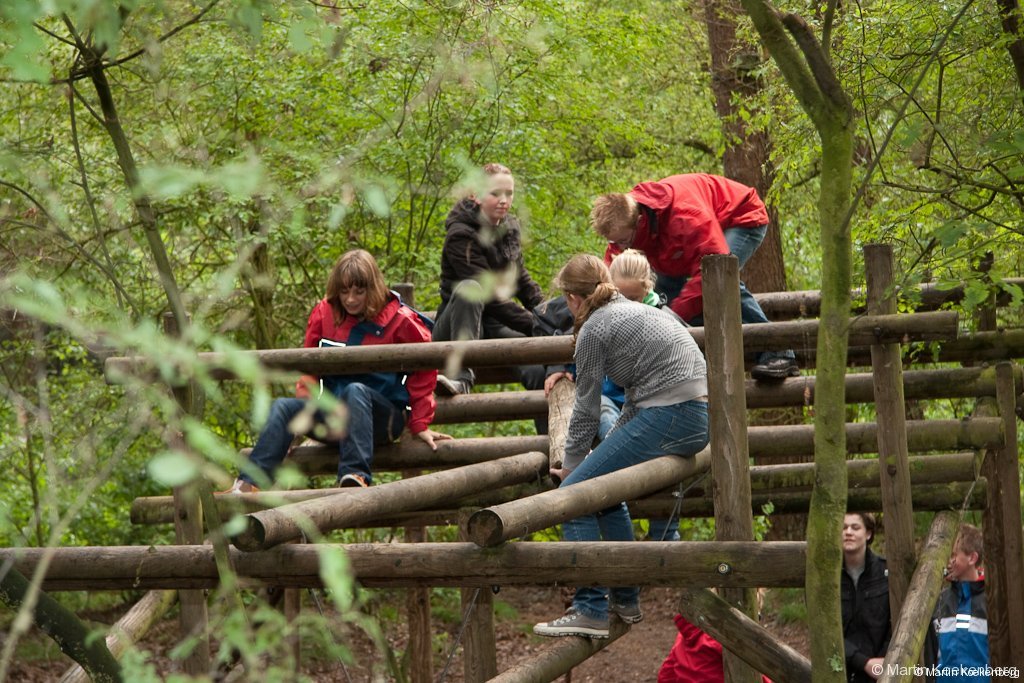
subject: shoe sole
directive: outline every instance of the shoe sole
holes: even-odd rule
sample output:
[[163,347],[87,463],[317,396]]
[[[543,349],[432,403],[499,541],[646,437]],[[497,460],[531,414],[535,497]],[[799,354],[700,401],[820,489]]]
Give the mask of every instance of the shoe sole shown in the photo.
[[795,368],[784,373],[766,373],[768,372],[751,373],[751,377],[756,381],[779,382],[791,377],[800,377],[800,370]]
[[545,629],[541,627],[534,626],[534,634],[551,637],[577,636],[595,639],[605,639],[609,638],[609,632],[605,630],[589,629],[585,628],[563,629],[554,628],[550,629]]
[[633,625],[641,622],[644,618],[643,614],[632,616],[624,616],[618,613],[613,613],[623,622],[629,625]]

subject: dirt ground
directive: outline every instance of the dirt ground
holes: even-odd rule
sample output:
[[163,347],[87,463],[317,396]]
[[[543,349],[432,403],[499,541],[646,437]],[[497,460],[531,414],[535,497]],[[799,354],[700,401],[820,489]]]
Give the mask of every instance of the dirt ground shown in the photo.
[[[675,612],[674,590],[665,588],[650,588],[643,591],[641,600],[645,618],[625,635],[573,670],[569,676],[558,679],[567,683],[625,683],[633,681],[653,682],[665,656],[674,642],[676,631],[672,618]],[[503,671],[529,657],[550,643],[551,639],[532,634],[532,624],[562,615],[569,593],[562,589],[514,586],[501,589],[494,599],[499,606],[495,620],[498,672]],[[311,680],[350,683],[379,683],[393,679],[380,675],[383,657],[364,639],[354,635],[348,643],[356,654],[356,663],[347,665],[328,660],[306,661],[302,672]],[[39,683],[58,680],[71,662],[58,652],[32,661],[15,660],[6,680],[19,683]],[[459,629],[458,622],[443,626],[449,637],[440,639],[446,644],[436,652],[432,680],[438,683],[464,683],[461,646],[448,662],[448,655]],[[166,655],[174,643],[177,632],[176,619],[172,616],[159,624],[140,646],[153,653],[157,669],[164,678],[175,669]],[[807,634],[802,623],[781,626],[769,619],[765,626],[806,656]],[[393,647],[401,653],[406,641],[405,624],[400,621],[386,634]],[[251,680],[242,672],[237,670],[219,680]],[[108,614],[91,616],[98,621],[115,621],[119,615],[113,611]],[[45,643],[45,637],[35,633],[30,638]],[[304,603],[303,609],[315,609]]]

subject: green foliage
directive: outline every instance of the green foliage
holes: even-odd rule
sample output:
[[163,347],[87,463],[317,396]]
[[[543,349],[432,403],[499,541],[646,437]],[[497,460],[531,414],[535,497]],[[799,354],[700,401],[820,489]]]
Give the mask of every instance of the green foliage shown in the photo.
[[[263,372],[240,349],[298,346],[308,311],[324,291],[327,271],[341,251],[360,246],[376,254],[390,282],[414,282],[420,308],[434,309],[444,216],[483,162],[502,161],[518,179],[514,210],[524,223],[527,266],[544,287],[570,254],[604,247],[588,226],[592,196],[684,170],[718,172],[725,141],[712,108],[703,20],[666,3],[453,3],[407,2],[335,7],[296,0],[157,1],[32,0],[0,3],[0,73],[5,95],[0,117],[0,302],[7,324],[1,346],[0,452],[9,472],[0,496],[0,543],[7,545],[157,543],[170,532],[128,525],[126,512],[135,496],[166,494],[169,486],[197,476],[228,481],[276,395],[289,391],[292,378]],[[895,244],[903,293],[926,281],[965,287],[964,312],[1002,293],[1012,304],[1000,311],[1000,324],[1020,325],[1024,290],[1007,280],[1022,273],[1022,208],[1017,187],[1024,164],[1021,107],[994,6],[975,4],[953,31],[945,4],[893,2],[842,8],[834,34],[833,62],[847,91],[857,95],[859,150],[855,176],[864,191],[851,225],[855,247],[879,240]],[[769,62],[756,67],[767,83],[759,100],[741,102],[737,116],[772,133],[773,201],[778,211],[790,287],[817,288],[821,281],[818,209],[820,153],[806,118]],[[164,336],[159,320],[171,307],[152,240],[161,240],[191,321],[179,342]],[[341,556],[329,555],[332,600],[343,619],[358,619],[358,605]],[[113,106],[137,168],[128,165],[101,113],[102,92],[87,65],[103,64]],[[103,379],[103,356],[143,355],[155,376]],[[192,378],[205,405],[201,419],[188,416],[166,391],[169,379]],[[195,357],[203,350],[223,351],[240,382],[220,383]],[[446,428],[458,437],[531,432],[531,423]],[[682,520],[684,538],[712,538],[712,522]],[[391,530],[356,530],[329,535],[343,540],[380,540]],[[130,655],[134,681],[154,676],[143,655]],[[271,651],[281,646],[283,628],[254,635]],[[243,640],[241,617],[223,615],[223,624]],[[974,269],[987,250],[998,255],[987,274]],[[962,416],[969,408],[953,403],[927,409]],[[178,431],[185,435],[185,449],[167,446]]]

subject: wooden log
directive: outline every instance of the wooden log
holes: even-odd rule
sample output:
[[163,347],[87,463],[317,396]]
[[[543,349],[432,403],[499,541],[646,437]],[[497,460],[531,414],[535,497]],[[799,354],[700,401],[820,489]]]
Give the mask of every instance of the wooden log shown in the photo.
[[[880,470],[883,511],[886,520],[885,545],[889,583],[889,600],[893,624],[900,613],[916,561],[915,551],[905,404],[902,377],[902,353],[898,343],[872,345],[871,353],[877,421],[878,459],[884,466]],[[896,313],[896,302],[893,249],[891,245],[871,244],[863,247],[867,278],[867,313],[876,315]]]
[[[777,292],[764,292],[752,293],[767,318],[774,321],[789,320],[796,318],[815,318],[820,315],[821,299],[821,290],[790,290]],[[914,311],[920,312],[940,309],[943,305],[961,302],[964,296],[964,286],[949,287],[933,283],[919,283],[911,291],[900,287],[896,289],[904,299],[915,303]],[[999,308],[1012,304],[1012,297],[1005,291],[1000,291],[995,298],[995,303]],[[1004,283],[1024,287],[1024,278],[1003,278]],[[852,300],[856,301],[865,295],[864,289],[856,288],[850,291]],[[851,306],[851,315],[864,313],[864,306]],[[426,312],[428,316],[433,318],[432,312]]]
[[914,680],[913,669],[919,661],[936,602],[943,587],[943,570],[948,562],[959,525],[959,517],[954,511],[936,513],[922,548],[921,556],[909,585],[903,609],[896,616],[891,639],[879,680],[887,683],[908,682]]
[[[446,586],[455,587],[488,587],[495,585],[612,585],[711,587],[803,586],[806,544],[799,542],[672,542],[656,543],[599,541],[595,542],[518,542],[484,550],[473,543],[347,544],[339,546],[347,556],[355,578],[368,587]],[[214,588],[220,583],[212,546],[162,546],[103,546],[47,549],[29,548],[0,548],[0,564],[9,560],[20,570],[33,571],[46,552],[54,552],[43,585],[48,590],[117,590],[127,588]],[[267,551],[252,552],[228,551],[240,584],[321,588],[318,544],[285,544]]]
[[[232,368],[240,356],[254,357],[265,368],[296,373],[327,375],[400,370],[443,369],[453,354],[460,356],[465,367],[488,367],[535,364],[562,364],[572,361],[572,339],[568,336],[543,337],[320,348],[302,348],[198,353],[196,361],[206,367],[210,376],[216,379],[232,379],[236,376]],[[867,346],[875,343],[949,340],[957,337],[957,313],[949,311],[883,316],[860,316],[850,319],[850,346]],[[817,341],[818,320],[742,325],[744,346],[748,351],[813,346]],[[105,362],[105,375],[109,383],[123,383],[128,377],[153,375],[152,362],[143,357],[110,357]],[[704,328],[689,328],[695,340],[703,348]]]
[[585,481],[569,487],[561,488],[479,511],[470,518],[467,532],[470,539],[482,547],[492,547],[514,537],[520,537],[582,515],[598,512],[614,504],[641,496],[669,486],[710,467],[710,452],[706,449],[693,457],[664,456]]
[[548,400],[548,407],[549,461],[551,469],[561,469],[565,451],[565,444],[575,399],[575,382],[571,379],[563,377],[556,382],[552,388]]
[[[715,537],[717,541],[753,541],[753,522],[750,514],[751,496],[747,434],[747,415],[744,387],[744,342],[741,330],[741,311],[739,289],[738,259],[731,254],[705,256],[701,262],[704,295],[705,351],[707,362],[711,464],[715,513]],[[723,666],[725,683],[761,683],[758,674],[733,652],[723,651]],[[729,604],[748,614],[756,610],[754,592],[736,589],[725,591],[723,596]]]
[[[468,422],[498,420],[529,419],[546,415],[548,408],[542,390],[465,395],[439,401],[436,423]],[[972,367],[908,371],[904,373],[904,395],[907,400],[950,398],[970,398],[995,395],[995,368]],[[765,408],[812,405],[816,380],[814,376],[803,376],[772,385],[750,381],[746,383],[747,408]],[[869,373],[853,373],[846,376],[846,403],[873,403],[873,376]],[[1023,388],[1019,366],[1014,372],[1018,388]]]
[[617,618],[612,618],[609,625],[609,637],[604,639],[595,639],[573,636],[554,638],[529,658],[519,662],[490,680],[490,683],[545,683],[571,673],[571,670],[628,632],[630,627]]
[[[755,494],[751,510],[761,515],[763,505],[771,501],[781,513],[781,506],[802,505],[798,497],[808,491],[813,479],[813,469],[806,463],[751,467],[751,487]],[[934,494],[935,489],[923,489],[922,485],[972,481],[976,476],[975,455],[968,453],[955,453],[911,457],[911,482],[920,493],[915,510],[940,509],[956,504],[948,501],[956,494],[961,501],[966,490],[950,493],[944,489],[940,507],[921,507],[927,503],[919,497]],[[336,495],[336,489],[316,489],[217,496],[217,504],[222,517],[264,509],[285,503]],[[391,527],[411,525],[456,525],[458,509],[445,502],[416,511],[379,515],[352,526],[359,527]],[[552,490],[549,480],[542,480],[548,483],[532,482],[465,497],[453,502],[469,507],[484,508],[505,503]],[[877,459],[849,460],[848,472],[851,495],[859,496],[858,490],[867,490],[868,497],[857,510],[878,510],[880,505],[875,497],[879,484]],[[136,498],[131,508],[132,522],[138,524],[159,524],[172,522],[173,510],[170,497]],[[674,493],[660,492],[629,504],[633,517],[667,517],[675,505]],[[695,483],[683,501],[683,517],[713,517],[713,502],[706,487]],[[981,509],[983,503],[979,498],[975,509]]]
[[[955,420],[920,420],[907,422],[907,438],[908,450],[912,452],[943,451],[997,447],[1003,444],[1002,422],[998,417]],[[749,448],[752,455],[759,458],[781,458],[796,454],[813,454],[813,424],[801,425],[755,426],[748,427]],[[878,452],[878,423],[847,423],[846,428],[847,452],[853,454]]]
[[[160,620],[175,602],[178,592],[173,590],[154,590],[146,593],[129,611],[110,627],[105,639],[107,647],[115,659],[119,659],[129,647],[140,641],[154,624]],[[69,668],[61,678],[59,683],[88,683],[91,679],[81,665],[75,664]]]
[[[910,371],[904,373],[904,395],[907,400],[988,396],[995,396],[995,369],[976,367]],[[761,383],[747,382],[746,392],[748,408],[758,408],[813,404],[815,383],[814,376],[803,376],[772,385]],[[847,374],[845,398],[847,403],[871,403],[873,399],[873,376],[869,373]],[[1020,368],[1016,368],[1015,373],[1017,385],[1021,386]]]
[[984,561],[986,572],[986,591],[989,607],[988,622],[991,665],[995,667],[1017,665],[1024,661],[1024,555],[1021,522],[1019,459],[1015,410],[1016,386],[1013,378],[1015,369],[1009,362],[997,366],[997,395],[995,401],[980,401],[975,411],[1000,415],[1004,421],[1005,447],[986,451],[982,471],[989,481],[988,496],[983,517]]
[[[463,630],[463,660],[464,682],[469,683],[482,683],[497,675],[497,662],[493,602],[493,593],[489,588],[473,587],[460,589]],[[465,541],[465,528],[472,510],[464,509],[459,515],[460,540]]]
[[[909,479],[908,488],[913,484],[930,484],[973,481],[977,476],[975,455],[970,452],[919,456],[908,458]],[[789,463],[777,465],[755,466],[750,468],[750,484],[753,491],[766,494],[782,493],[796,489],[808,489],[813,486],[815,471],[813,463]],[[880,472],[881,466],[878,460],[872,458],[847,461],[848,485],[851,490],[859,488],[879,488],[881,480]],[[700,495],[694,491],[690,495]]]
[[434,424],[445,424],[490,421],[502,421],[537,418],[546,415],[548,411],[548,402],[542,390],[461,395],[438,401]]
[[[433,452],[428,445],[419,439],[410,439],[375,447],[373,462],[374,471],[384,471],[418,469],[441,469],[489,461],[499,458],[534,451],[547,452],[549,440],[546,435],[476,438],[463,438],[437,442],[437,450]],[[303,473],[312,475],[337,473],[338,449],[337,444],[323,444],[312,442],[295,447],[290,451],[286,462],[298,467]],[[242,454],[247,456],[252,449],[243,449]]]
[[476,464],[366,488],[343,491],[335,495],[296,503],[247,515],[247,529],[233,538],[234,546],[244,550],[266,549],[316,530],[322,532],[343,528],[378,515],[413,510],[476,492],[531,480],[546,472],[549,457],[542,453],[528,453],[491,462]]
[[720,642],[725,649],[741,658],[752,667],[781,683],[809,683],[811,679],[810,662],[789,646],[779,640],[754,620],[713,593],[705,589],[681,589],[678,610],[685,618]]
[[[439,442],[437,451],[432,451],[424,442],[408,440],[378,447],[374,455],[374,469],[381,471],[408,469],[438,469],[475,463],[531,451],[549,452],[549,436],[538,435],[458,439]],[[980,418],[976,420],[928,420],[907,422],[907,440],[909,451],[949,450],[992,447],[1002,445],[1002,421],[998,418]],[[813,454],[813,425],[748,426],[748,442],[751,455],[760,458],[788,457],[795,454]],[[309,443],[292,449],[287,461],[308,475],[335,474],[337,466],[337,446]],[[878,423],[851,423],[847,425],[847,453],[877,453]],[[252,449],[243,449],[244,456]]]
[[[916,485],[912,488],[914,511],[939,511],[949,509],[958,509],[966,503],[966,509],[979,510],[984,509],[987,484],[983,478],[973,482]],[[755,492],[752,496],[752,514],[765,514],[765,506],[771,506],[773,513],[806,513],[808,509],[810,492],[804,489],[796,492],[776,493],[765,493]],[[642,518],[654,516],[666,516],[677,503],[672,497],[661,495],[655,498],[633,501],[628,504],[633,517]],[[881,506],[880,490],[876,488],[849,489],[848,496],[848,511],[877,511]],[[708,517],[713,514],[712,501],[708,498],[684,498],[679,506],[680,517],[694,518]]]
[[[820,290],[803,290],[765,293],[754,293],[755,298],[768,318],[772,320],[785,320],[800,317],[816,317],[820,315],[821,295]],[[949,288],[932,283],[923,283],[916,286],[913,291],[898,290],[904,297],[916,302],[915,311],[935,310],[948,303],[957,303],[963,300],[964,288],[960,286]],[[1005,307],[1011,303],[1011,297],[1005,292],[1000,292],[996,298],[996,305]],[[1024,278],[1006,278],[1004,282],[1024,287]],[[864,290],[855,289],[850,293],[854,301],[864,295]],[[864,311],[859,307],[853,307],[851,313],[856,314]]]

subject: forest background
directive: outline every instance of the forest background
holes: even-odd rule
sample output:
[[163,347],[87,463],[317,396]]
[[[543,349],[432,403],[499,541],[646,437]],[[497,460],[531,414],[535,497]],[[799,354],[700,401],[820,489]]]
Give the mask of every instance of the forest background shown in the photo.
[[[216,384],[195,361],[195,351],[299,346],[308,311],[323,294],[327,272],[340,252],[360,246],[376,255],[390,282],[413,282],[419,308],[435,308],[444,216],[477,167],[493,160],[509,165],[517,180],[514,212],[522,219],[527,267],[545,288],[570,254],[604,249],[587,222],[592,197],[679,172],[724,173],[758,186],[772,207],[773,231],[745,277],[755,290],[819,288],[823,276],[819,205],[822,150],[814,127],[738,5],[721,2],[447,2],[164,1],[40,0],[0,6],[0,298],[3,315],[0,457],[6,472],[0,495],[0,543],[7,545],[109,545],[165,542],[169,532],[127,524],[129,502],[202,474],[219,484],[230,482],[238,449],[250,444],[273,396],[287,393],[287,384],[234,356],[242,382]],[[966,286],[963,318],[998,289],[1012,296],[1001,324],[1020,325],[1022,291],[1003,279],[1022,275],[1024,140],[1021,123],[1024,58],[1016,0],[950,3],[887,0],[854,4],[791,2],[779,9],[799,15],[820,45],[855,114],[850,217],[854,287],[863,284],[859,247],[875,241],[894,245],[902,285]],[[202,421],[183,414],[160,383],[106,384],[100,359],[106,355],[149,355],[167,378],[179,372],[197,378],[206,401]],[[167,312],[190,319],[179,342],[160,333]],[[169,433],[184,431],[188,450],[169,449]],[[988,251],[996,255],[986,273],[976,270]]]

